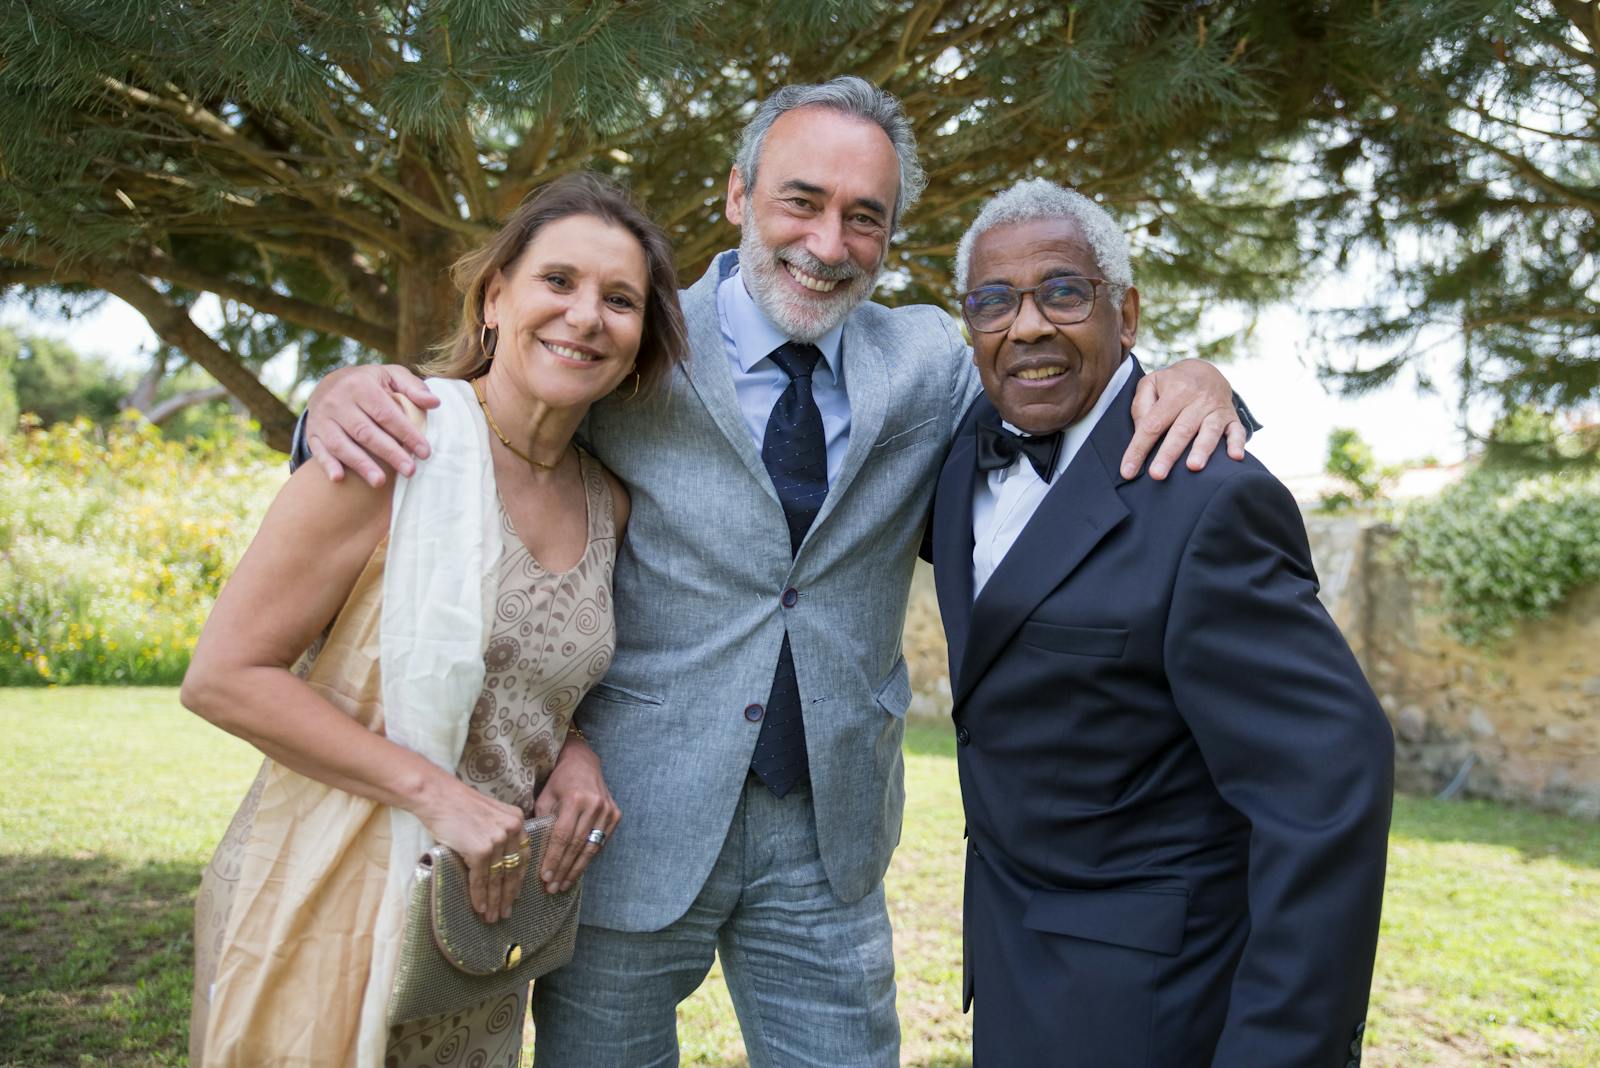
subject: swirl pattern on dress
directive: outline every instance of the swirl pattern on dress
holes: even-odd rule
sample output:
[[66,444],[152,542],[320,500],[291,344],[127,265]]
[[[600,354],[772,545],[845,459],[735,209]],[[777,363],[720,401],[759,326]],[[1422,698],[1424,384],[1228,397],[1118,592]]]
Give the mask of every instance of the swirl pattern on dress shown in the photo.
[[485,658],[486,678],[473,714],[457,775],[503,801],[514,804],[534,793],[552,768],[570,720],[581,699],[610,665],[615,645],[615,626],[609,587],[615,558],[614,505],[599,464],[579,453],[588,513],[586,550],[574,568],[559,573],[546,570],[520,540],[502,504],[499,509],[502,552],[494,620]]
[[[494,623],[485,656],[486,679],[471,716],[466,743],[456,775],[483,792],[531,813],[535,791],[551,771],[577,704],[609,666],[616,643],[609,591],[616,548],[612,499],[598,464],[579,452],[588,509],[588,544],[580,562],[564,574],[546,571],[520,541],[502,505],[499,510],[503,548]],[[385,1063],[396,1068],[514,1068],[520,1063],[528,991],[524,990],[459,1013],[407,1023],[391,1037]]]

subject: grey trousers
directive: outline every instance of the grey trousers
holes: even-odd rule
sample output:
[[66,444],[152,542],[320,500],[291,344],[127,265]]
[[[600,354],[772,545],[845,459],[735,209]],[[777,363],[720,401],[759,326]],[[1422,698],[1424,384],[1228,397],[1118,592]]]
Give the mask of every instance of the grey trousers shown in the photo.
[[698,988],[719,953],[752,1068],[893,1068],[899,1064],[899,1028],[895,1005],[891,932],[882,884],[860,901],[844,904],[833,895],[818,851],[810,788],[803,783],[780,800],[753,778],[748,780],[718,859],[702,891],[683,917],[660,931],[638,933],[581,926],[573,963],[536,981],[533,999],[536,1068],[669,1068],[678,1064],[676,1006]]

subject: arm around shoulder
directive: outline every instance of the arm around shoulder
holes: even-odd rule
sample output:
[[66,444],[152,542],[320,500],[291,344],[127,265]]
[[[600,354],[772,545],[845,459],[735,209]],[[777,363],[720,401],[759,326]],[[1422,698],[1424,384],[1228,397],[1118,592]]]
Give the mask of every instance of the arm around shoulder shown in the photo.
[[422,380],[404,367],[384,365],[344,368],[331,373],[319,383],[308,402],[300,435],[306,450],[317,460],[332,481],[341,480],[347,465],[372,486],[382,485],[386,477],[384,467],[406,475],[414,471],[414,458],[427,458],[428,444],[407,415],[402,399],[419,408],[433,408],[439,403]]

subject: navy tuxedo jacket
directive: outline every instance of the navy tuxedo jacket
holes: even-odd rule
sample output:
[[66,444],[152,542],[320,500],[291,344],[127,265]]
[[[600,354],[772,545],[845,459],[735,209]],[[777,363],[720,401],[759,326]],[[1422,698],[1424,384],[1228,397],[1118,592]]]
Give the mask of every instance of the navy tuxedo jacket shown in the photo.
[[1120,478],[1120,458],[1130,439],[1137,369],[974,602],[971,560],[976,418],[993,407],[981,396],[958,431],[938,487],[931,531],[938,597],[948,636],[960,779],[970,835],[966,895],[966,1000],[974,1001],[975,1068],[1026,1064],[1084,1068],[1343,1068],[1358,1061],[1379,922],[1392,791],[1393,733],[1345,642],[1322,606],[1301,516],[1289,492],[1255,460],[1216,459],[1201,473],[1179,467],[1164,481]]

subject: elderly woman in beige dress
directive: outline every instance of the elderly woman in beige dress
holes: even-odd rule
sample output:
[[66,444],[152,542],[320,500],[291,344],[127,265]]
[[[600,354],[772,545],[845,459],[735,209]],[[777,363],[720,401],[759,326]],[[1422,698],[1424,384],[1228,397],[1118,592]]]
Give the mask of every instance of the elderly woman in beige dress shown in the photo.
[[[314,464],[299,470],[280,493],[206,624],[181,694],[186,707],[260,748],[267,759],[204,876],[197,906],[192,1065],[445,1066],[496,1068],[519,1063],[527,989],[441,1017],[393,1025],[384,1017],[411,870],[420,850],[436,842],[454,848],[468,864],[472,905],[487,921],[506,916],[519,893],[566,892],[621,817],[572,718],[581,696],[607,669],[614,645],[610,585],[616,545],[627,519],[628,497],[621,484],[572,440],[591,404],[636,402],[684,355],[685,339],[668,239],[621,191],[584,174],[558,180],[524,205],[491,242],[456,265],[465,303],[457,334],[429,366],[441,407],[423,416],[433,458],[412,476],[375,487],[357,480],[332,481]],[[524,886],[523,820],[555,811],[558,820],[542,869]]]

